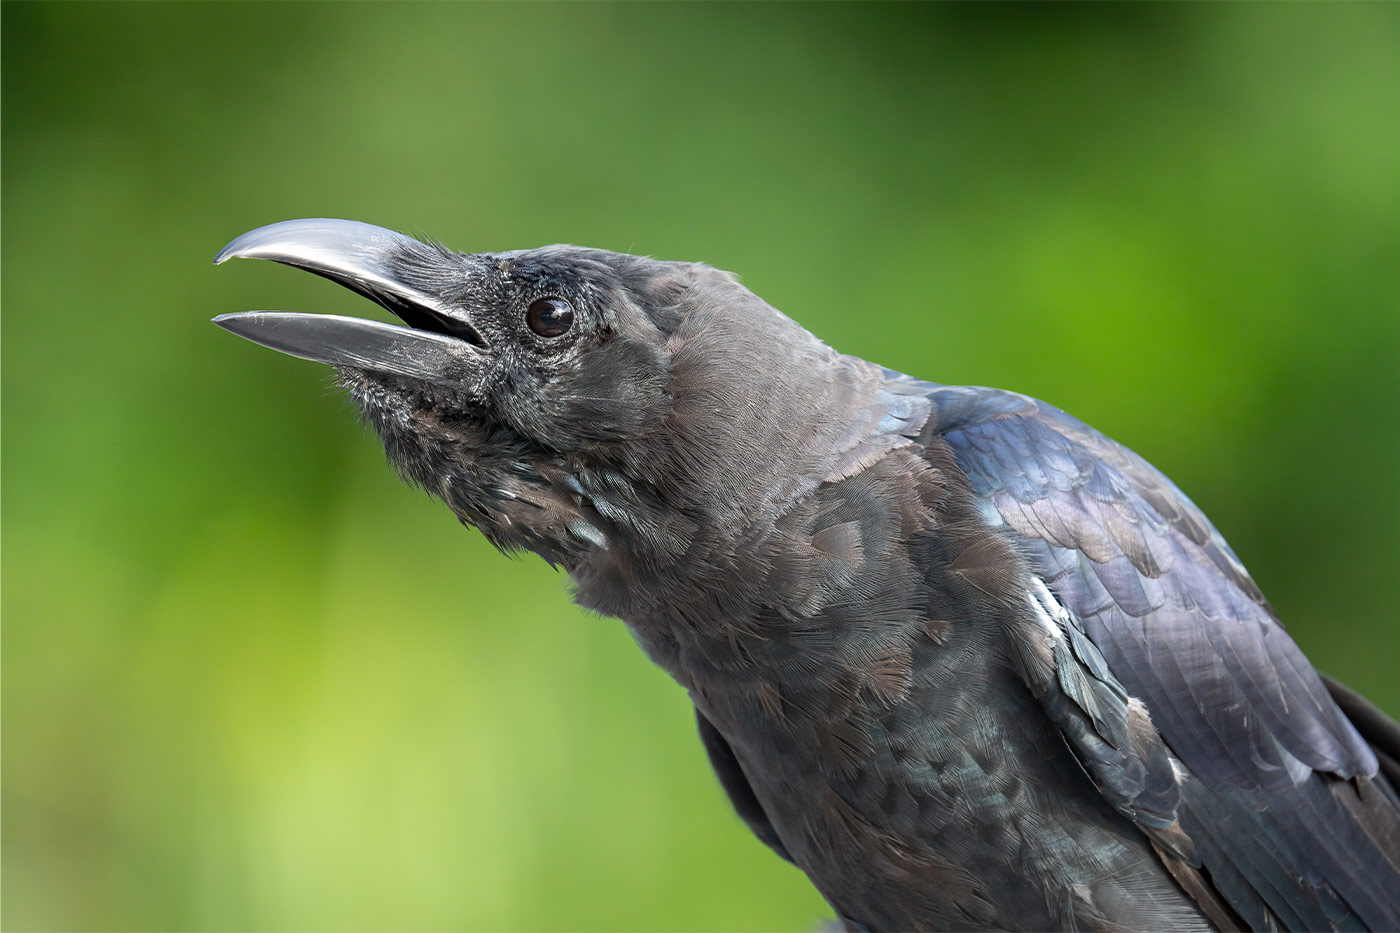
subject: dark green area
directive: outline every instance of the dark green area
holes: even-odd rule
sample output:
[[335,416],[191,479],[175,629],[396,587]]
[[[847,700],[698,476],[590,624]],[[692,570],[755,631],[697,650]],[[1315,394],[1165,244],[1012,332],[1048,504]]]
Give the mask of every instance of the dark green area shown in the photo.
[[1400,8],[1393,4],[1066,6],[6,4],[3,8],[3,924],[12,930],[810,929],[827,910],[803,878],[748,836],[706,770],[683,693],[643,659],[620,625],[572,609],[563,579],[536,560],[508,561],[394,477],[321,368],[256,348],[207,324],[213,314],[259,307],[364,314],[368,305],[326,282],[270,264],[209,265],[217,248],[250,227],[298,216],[345,216],[430,235],[465,251],[568,242],[719,264],[839,348],[930,379],[1012,387],[1058,403],[1153,459],[1213,516],[1314,661],[1398,712],[1397,578]]

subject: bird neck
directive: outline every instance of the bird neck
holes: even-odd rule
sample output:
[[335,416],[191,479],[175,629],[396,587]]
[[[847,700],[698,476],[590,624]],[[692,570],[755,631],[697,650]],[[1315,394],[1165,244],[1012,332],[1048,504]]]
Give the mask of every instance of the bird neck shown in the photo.
[[[878,366],[829,352],[800,371],[808,377],[800,390],[751,384],[744,396],[715,383],[709,396],[689,398],[677,406],[662,444],[653,446],[645,462],[579,467],[568,477],[596,527],[601,545],[580,551],[568,567],[576,586],[576,600],[587,608],[624,619],[649,656],[689,687],[717,668],[748,666],[771,605],[795,615],[820,612],[826,600],[839,598],[839,564],[858,559],[859,533],[832,513],[838,506],[817,493],[865,473],[895,452],[904,451],[901,469],[913,473],[922,450],[915,440],[929,415],[929,402],[907,384],[888,380]],[[802,411],[778,410],[774,399],[802,399]],[[794,562],[812,561],[812,573],[795,572]],[[791,374],[774,372],[768,380],[788,379]]]

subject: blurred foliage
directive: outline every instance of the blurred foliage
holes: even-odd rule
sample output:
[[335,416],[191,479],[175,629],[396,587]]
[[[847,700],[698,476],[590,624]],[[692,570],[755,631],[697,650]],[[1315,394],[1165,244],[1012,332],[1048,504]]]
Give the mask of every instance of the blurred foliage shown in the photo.
[[208,265],[221,244],[253,226],[297,216],[345,216],[430,235],[465,251],[570,242],[719,264],[839,348],[930,379],[1015,387],[1063,406],[1153,459],[1216,520],[1314,660],[1397,712],[1398,247],[1400,243],[1400,8],[1393,4],[1048,6],[45,4],[3,5],[3,922],[8,929],[809,929],[828,911],[803,877],[748,836],[707,771],[684,694],[633,648],[623,626],[572,609],[564,581],[538,560],[508,561],[392,476],[322,369],[244,343],[206,323],[216,313],[262,307],[365,313],[366,303],[324,281],[270,264]]

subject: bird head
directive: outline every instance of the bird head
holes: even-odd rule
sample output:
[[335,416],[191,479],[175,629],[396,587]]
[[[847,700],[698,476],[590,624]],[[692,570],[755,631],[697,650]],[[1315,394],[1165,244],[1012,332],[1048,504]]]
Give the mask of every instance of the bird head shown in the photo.
[[894,403],[872,385],[870,364],[837,354],[721,271],[699,263],[666,261],[568,245],[468,255],[368,224],[316,218],[272,224],[235,238],[214,260],[262,257],[335,280],[393,313],[402,325],[342,316],[265,311],[220,315],[213,322],[249,340],[294,356],[333,365],[402,477],[436,495],[501,548],[525,547],[573,570],[590,555],[621,550],[652,566],[693,551],[694,539],[737,534],[765,509],[776,510],[835,471],[850,470],[876,436],[894,436],[913,419],[910,400]]

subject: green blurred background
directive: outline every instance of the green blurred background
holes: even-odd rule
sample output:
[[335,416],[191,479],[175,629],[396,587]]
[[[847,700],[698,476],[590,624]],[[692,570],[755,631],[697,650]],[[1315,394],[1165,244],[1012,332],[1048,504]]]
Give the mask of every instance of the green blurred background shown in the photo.
[[207,324],[214,314],[262,307],[361,314],[371,307],[328,282],[267,263],[209,264],[224,242],[254,226],[300,216],[344,216],[433,236],[467,251],[571,242],[721,265],[839,348],[926,378],[1015,388],[1058,403],[1153,459],[1215,518],[1313,660],[1397,712],[1397,399],[1397,254],[1400,238],[1400,8],[1396,4],[1067,6],[387,5],[108,5],[3,4],[3,925],[8,929],[320,930],[809,929],[828,911],[803,877],[748,836],[708,772],[683,692],[647,663],[620,625],[573,609],[563,579],[537,560],[504,560],[427,498],[399,485],[323,369],[249,345]]

